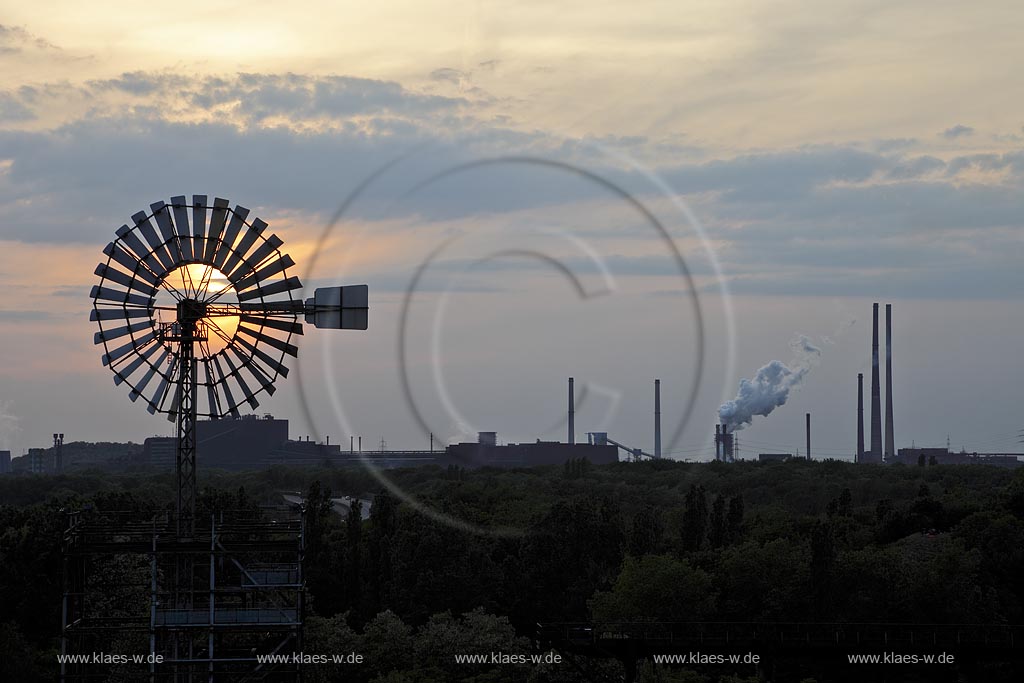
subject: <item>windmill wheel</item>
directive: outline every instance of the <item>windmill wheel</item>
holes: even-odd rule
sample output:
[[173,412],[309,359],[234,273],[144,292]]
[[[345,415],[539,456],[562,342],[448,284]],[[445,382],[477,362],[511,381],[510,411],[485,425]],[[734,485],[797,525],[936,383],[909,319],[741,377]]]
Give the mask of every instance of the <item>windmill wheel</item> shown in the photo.
[[180,409],[183,383],[192,383],[193,415],[214,418],[239,414],[239,406],[258,407],[260,394],[274,394],[276,378],[287,375],[286,356],[297,357],[298,350],[292,338],[303,333],[300,315],[320,327],[366,329],[366,286],[318,289],[314,297],[304,302],[296,296],[303,289],[300,280],[288,272],[296,266],[289,255],[281,251],[283,242],[276,234],[267,234],[267,223],[251,216],[249,210],[219,197],[209,204],[205,195],[194,195],[190,203],[183,195],[171,198],[169,205],[160,200],[132,217],[132,225],[123,225],[103,251],[107,259],[95,268],[100,282],[92,288],[93,309],[90,317],[99,327],[93,343],[103,345],[102,363],[112,369],[115,385],[127,384],[132,402],[142,398],[150,413],[165,413],[172,422]]

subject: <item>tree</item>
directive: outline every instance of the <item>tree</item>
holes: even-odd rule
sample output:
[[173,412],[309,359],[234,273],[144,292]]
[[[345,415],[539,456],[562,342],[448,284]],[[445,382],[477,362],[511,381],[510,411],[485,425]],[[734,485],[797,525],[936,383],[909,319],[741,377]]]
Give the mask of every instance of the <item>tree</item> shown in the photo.
[[718,494],[713,501],[710,522],[710,543],[712,548],[721,548],[725,543],[727,530],[725,513],[726,505],[724,495]]
[[714,613],[717,594],[708,573],[670,555],[648,555],[640,558],[627,557],[611,591],[598,591],[588,603],[595,621],[657,621],[700,620]]
[[683,549],[687,551],[695,551],[700,549],[704,542],[707,533],[708,515],[706,496],[704,488],[692,483],[686,495],[684,506],[682,534]]
[[352,499],[346,519],[346,552],[345,573],[347,578],[346,587],[348,595],[348,604],[353,605],[358,609],[364,606],[361,577],[362,571],[362,502],[358,499]]
[[730,498],[727,516],[727,542],[732,543],[738,541],[741,535],[744,515],[744,501],[741,494],[734,497]]
[[836,548],[834,530],[831,522],[818,521],[812,531],[811,540],[811,576],[812,588],[815,598],[816,619],[823,618],[827,613],[829,604],[831,600],[832,572],[836,557]]
[[365,665],[368,670],[380,674],[396,671],[400,671],[411,668],[413,660],[413,646],[412,629],[399,617],[389,610],[378,614],[366,624],[363,634],[363,650],[365,654]]
[[664,529],[659,511],[651,505],[644,505],[634,516],[627,542],[627,546],[629,553],[635,556],[639,556],[656,552],[661,545]]
[[848,487],[842,490],[838,499],[838,514],[845,516],[850,516],[852,509],[852,493]]
[[368,546],[369,558],[369,574],[370,592],[369,599],[371,611],[376,612],[390,607],[393,576],[393,540],[397,527],[397,512],[398,504],[394,497],[385,489],[375,496],[370,512],[370,528]]

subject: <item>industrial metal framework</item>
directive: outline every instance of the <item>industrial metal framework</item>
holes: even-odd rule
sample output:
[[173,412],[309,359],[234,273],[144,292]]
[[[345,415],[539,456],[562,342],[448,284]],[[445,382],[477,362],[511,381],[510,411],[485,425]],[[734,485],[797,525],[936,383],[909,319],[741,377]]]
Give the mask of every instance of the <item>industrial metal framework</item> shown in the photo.
[[[165,512],[143,515],[139,513],[80,511],[69,512],[63,540],[64,576],[62,615],[61,681],[124,680],[173,681],[222,681],[299,680],[299,664],[291,654],[301,651],[304,598],[302,567],[304,548],[304,515],[301,507],[264,509],[261,516],[250,511],[217,513],[197,526],[191,538],[181,539],[174,513]],[[266,655],[282,655],[279,662],[259,661]]]
[[[132,216],[132,226],[123,225],[103,251],[106,259],[94,269],[100,281],[91,289],[91,320],[99,325],[93,343],[103,346],[102,363],[113,371],[115,385],[127,384],[131,402],[142,398],[150,413],[160,413],[176,424],[176,497],[173,514],[148,518],[70,513],[64,541],[65,585],[62,649],[69,654],[105,653],[119,655],[149,651],[148,680],[262,680],[269,669],[255,657],[302,643],[302,522],[212,518],[209,523],[196,517],[196,420],[238,415],[241,405],[258,408],[260,394],[273,395],[277,378],[287,376],[286,356],[298,356],[293,337],[304,334],[300,318],[320,329],[367,329],[368,290],[366,285],[318,288],[310,299],[297,298],[303,284],[289,272],[296,263],[280,250],[284,242],[246,208],[219,197],[210,204],[204,194],[156,202]],[[148,595],[132,594],[123,605],[114,600],[138,578],[148,555]],[[83,680],[92,676],[87,664],[62,665],[62,680]],[[138,673],[130,662],[93,662],[93,666],[117,666],[120,678]],[[274,681],[299,673],[296,668],[275,669]],[[123,579],[105,587],[104,578],[123,574]],[[148,631],[148,648],[137,636]],[[148,616],[138,611],[148,604]]]

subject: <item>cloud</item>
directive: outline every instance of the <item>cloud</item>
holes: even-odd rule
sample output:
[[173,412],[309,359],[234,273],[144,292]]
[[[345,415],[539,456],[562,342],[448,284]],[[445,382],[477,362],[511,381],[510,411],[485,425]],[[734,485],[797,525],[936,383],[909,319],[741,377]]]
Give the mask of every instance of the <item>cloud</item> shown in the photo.
[[[130,72],[83,86],[96,98],[128,95],[135,103],[132,115],[104,116],[102,108],[52,129],[0,132],[0,222],[5,240],[103,245],[122,221],[151,202],[176,194],[206,193],[240,201],[265,218],[296,212],[307,228],[318,229],[357,185],[382,168],[387,168],[350,209],[346,219],[371,225],[382,234],[441,234],[485,225],[558,224],[600,241],[613,274],[652,277],[676,275],[674,263],[622,245],[651,234],[642,217],[606,188],[572,169],[574,165],[634,194],[650,206],[669,203],[654,190],[644,173],[601,151],[657,148],[662,161],[649,169],[690,203],[704,222],[738,291],[860,295],[878,285],[880,272],[903,271],[885,281],[899,291],[921,295],[950,291],[948,273],[961,271],[980,280],[966,289],[999,297],[1024,289],[1005,253],[1019,253],[1024,200],[1024,152],[973,154],[944,159],[923,152],[915,140],[805,146],[714,158],[710,149],[675,147],[642,136],[573,139],[540,131],[519,131],[479,113],[470,100],[422,94],[395,82],[350,77],[252,73],[194,79],[171,73]],[[7,94],[20,104],[62,88],[42,85]],[[175,102],[209,117],[193,121],[180,120],[160,102]],[[696,275],[710,272],[698,249],[684,254]],[[333,125],[309,128],[277,124],[321,117]],[[663,206],[659,216],[683,225],[679,216]],[[570,167],[523,162],[532,156]],[[999,182],[979,180],[979,174],[999,173]],[[536,263],[488,266],[537,269]],[[234,113],[217,119],[218,107]]]
[[36,118],[35,114],[13,94],[9,92],[0,92],[0,122],[15,121],[24,121]]
[[465,99],[413,92],[393,81],[341,76],[316,76],[297,74],[240,73],[232,76],[186,76],[181,74],[137,71],[124,73],[115,78],[88,81],[88,85],[97,93],[117,91],[141,98],[151,98],[165,104],[173,114],[220,111],[218,118],[222,120],[225,111],[236,117],[240,123],[256,124],[273,117],[282,117],[293,122],[330,118],[401,116],[421,117],[455,110],[467,103]]
[[27,49],[42,50],[60,50],[57,46],[45,39],[31,33],[21,26],[12,26],[0,24],[0,55],[21,53]]
[[974,128],[960,124],[954,126],[943,131],[942,135],[948,139],[953,139],[971,135],[975,132]]

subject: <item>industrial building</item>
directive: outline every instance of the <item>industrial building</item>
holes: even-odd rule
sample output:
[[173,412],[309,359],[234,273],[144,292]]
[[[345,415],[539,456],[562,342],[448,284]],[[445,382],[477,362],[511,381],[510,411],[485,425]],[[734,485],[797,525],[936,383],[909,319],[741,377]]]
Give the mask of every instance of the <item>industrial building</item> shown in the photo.
[[[276,419],[272,416],[243,415],[239,417],[196,421],[197,446],[205,466],[226,469],[245,469],[262,466],[282,459],[274,457],[280,450],[289,450],[288,431],[288,420]],[[171,469],[175,467],[176,437],[150,437],[144,441],[142,458],[145,464],[162,469]]]
[[11,473],[12,463],[11,452],[8,450],[0,450],[0,474]]
[[951,451],[947,448],[912,447],[899,449],[897,455],[887,462],[909,465],[931,464],[942,465],[954,465],[979,464],[1010,468],[1016,468],[1024,465],[1020,458],[1020,454],[1010,453],[983,453],[962,451],[958,452]]
[[[534,443],[498,445],[495,432],[481,432],[477,442],[454,444],[438,451],[358,451],[353,448],[342,450],[339,444],[320,443],[309,440],[289,440],[289,421],[268,415],[261,417],[249,415],[236,418],[196,421],[198,457],[205,467],[234,470],[248,469],[278,465],[316,466],[326,464],[344,466],[369,462],[380,469],[432,464],[468,467],[525,467],[560,464],[572,459],[587,458],[593,465],[618,461],[618,448],[606,438],[594,443],[567,443],[538,441]],[[153,467],[170,470],[175,466],[176,439],[172,437],[149,437],[143,444],[142,463]]]
[[495,432],[480,432],[476,443],[461,443],[448,446],[439,459],[439,464],[460,466],[469,468],[484,467],[528,467],[546,465],[559,465],[573,459],[586,459],[594,465],[618,462],[618,447],[609,443],[568,443],[541,441],[529,443],[498,445]]

